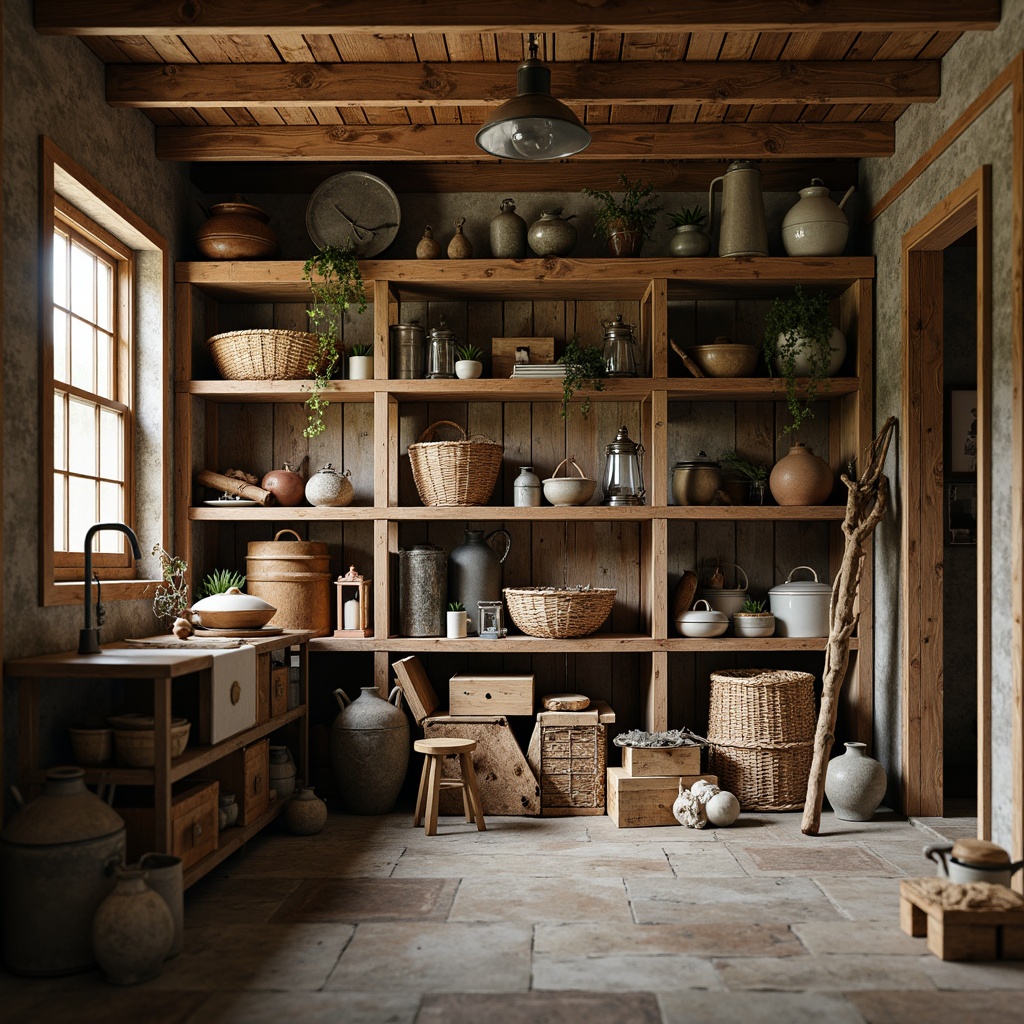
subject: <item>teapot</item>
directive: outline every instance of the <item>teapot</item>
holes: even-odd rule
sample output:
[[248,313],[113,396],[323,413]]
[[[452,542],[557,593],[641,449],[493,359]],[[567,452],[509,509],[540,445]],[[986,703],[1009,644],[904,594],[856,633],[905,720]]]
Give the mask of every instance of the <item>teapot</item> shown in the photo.
[[719,236],[719,256],[768,256],[768,242],[760,172],[756,161],[738,160],[730,163],[725,174],[714,178],[709,186],[708,203],[709,218],[708,231],[710,235],[714,222],[713,192],[715,184],[722,181],[722,195]]
[[799,190],[800,199],[786,214],[782,222],[781,237],[787,256],[840,256],[845,248],[849,231],[849,224],[843,208],[856,187],[851,185],[837,205],[830,197],[828,189],[820,178],[812,178],[811,185]]
[[952,844],[932,844],[924,847],[924,856],[938,865],[938,875],[957,883],[986,882],[1009,886],[1012,874],[1024,867],[1024,860],[1012,863],[1006,850],[994,843],[976,839],[960,839]]

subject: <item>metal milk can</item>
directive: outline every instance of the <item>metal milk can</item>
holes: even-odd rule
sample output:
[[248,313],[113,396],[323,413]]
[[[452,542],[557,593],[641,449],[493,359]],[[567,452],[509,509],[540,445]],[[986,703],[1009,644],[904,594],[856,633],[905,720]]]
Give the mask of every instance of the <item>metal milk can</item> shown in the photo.
[[719,256],[768,256],[768,242],[760,172],[756,161],[739,160],[731,162],[725,174],[714,179],[710,184],[708,198],[709,223],[708,232],[712,230],[714,223],[713,197],[715,184],[722,181],[722,194],[719,236]]
[[392,376],[398,379],[421,379],[424,375],[425,353],[424,331],[416,319],[410,322],[393,325],[389,328],[392,342]]

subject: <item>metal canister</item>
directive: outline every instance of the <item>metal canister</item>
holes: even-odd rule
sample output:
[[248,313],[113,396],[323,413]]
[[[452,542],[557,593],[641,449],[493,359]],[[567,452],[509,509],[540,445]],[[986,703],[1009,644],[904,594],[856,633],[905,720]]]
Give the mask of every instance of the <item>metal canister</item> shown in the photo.
[[455,352],[457,339],[455,333],[449,329],[444,317],[442,316],[439,326],[431,329],[429,333],[429,344],[427,356],[427,379],[452,379],[456,378],[455,369]]
[[406,323],[398,324],[390,326],[390,333],[392,345],[392,355],[393,377],[399,379],[419,379],[424,376],[425,358],[425,346],[424,333],[417,320]]
[[402,635],[412,637],[444,636],[445,604],[447,589],[447,558],[443,549],[433,545],[414,545],[410,550],[399,550],[399,630]]

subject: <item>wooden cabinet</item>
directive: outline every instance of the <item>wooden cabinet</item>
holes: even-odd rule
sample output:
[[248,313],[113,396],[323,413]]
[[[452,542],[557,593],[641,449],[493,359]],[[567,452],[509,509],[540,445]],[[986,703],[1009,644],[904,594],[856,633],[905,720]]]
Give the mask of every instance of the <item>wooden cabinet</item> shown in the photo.
[[[850,350],[841,376],[832,380],[800,434],[839,474],[871,439],[872,258],[368,261],[361,265],[373,310],[342,323],[345,343],[373,341],[375,380],[333,382],[324,435],[303,439],[308,382],[218,380],[205,349],[205,338],[219,331],[260,326],[305,327],[309,294],[298,263],[184,263],[177,266],[176,451],[193,453],[177,467],[176,549],[198,571],[244,565],[246,546],[286,524],[327,543],[339,574],[353,564],[373,581],[372,638],[315,638],[311,652],[363,652],[380,689],[387,689],[390,661],[410,653],[429,656],[440,678],[460,670],[535,672],[539,693],[579,689],[614,706],[620,727],[706,726],[707,676],[712,668],[740,664],[812,661],[820,675],[824,639],[687,639],[675,635],[668,599],[681,572],[717,560],[742,564],[754,592],[763,595],[797,565],[810,563],[831,577],[840,562],[845,497],[838,486],[832,504],[815,507],[737,506],[681,507],[670,504],[672,465],[704,450],[715,457],[731,447],[769,465],[788,451],[783,383],[773,378],[694,379],[668,345],[711,341],[717,334],[759,343],[768,302],[798,284],[827,291]],[[453,550],[467,527],[493,529],[499,525],[513,536],[503,585],[601,585],[618,589],[615,608],[602,631],[579,640],[406,638],[398,635],[398,551],[426,541]],[[484,348],[486,374],[492,338],[538,336],[600,345],[604,320],[619,314],[638,327],[644,377],[608,380],[585,420],[576,401],[567,419],[560,417],[561,384],[555,380],[389,380],[389,325],[417,318],[426,329],[444,317],[459,338]],[[444,418],[504,444],[503,467],[488,506],[468,508],[424,507],[418,499],[406,451],[428,425]],[[641,507],[513,508],[512,487],[519,465],[531,464],[544,478],[568,455],[600,481],[605,447],[624,423],[644,445],[648,503]],[[356,499],[346,508],[224,508],[204,506],[194,471],[240,467],[259,474],[287,460],[312,473],[328,462],[351,471]],[[861,591],[861,620],[844,694],[847,735],[869,736],[872,716],[870,558]]]

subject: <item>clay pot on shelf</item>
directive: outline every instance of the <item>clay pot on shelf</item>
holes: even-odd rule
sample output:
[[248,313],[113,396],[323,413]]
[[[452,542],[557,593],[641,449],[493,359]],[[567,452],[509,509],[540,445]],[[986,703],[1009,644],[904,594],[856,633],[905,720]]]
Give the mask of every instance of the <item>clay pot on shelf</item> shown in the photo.
[[531,225],[528,232],[528,243],[531,250],[538,256],[569,256],[577,242],[577,230],[569,221],[576,214],[571,214],[566,218],[561,217],[562,208],[558,207],[550,211],[543,212],[538,220]]
[[321,470],[311,475],[305,486],[305,498],[312,506],[341,507],[347,506],[353,501],[354,492],[350,479],[351,473],[347,469],[340,473],[333,469],[332,463],[327,463]]
[[268,223],[268,215],[257,207],[238,200],[212,205],[210,218],[200,227],[196,235],[196,245],[202,255],[210,259],[221,260],[244,260],[268,258],[278,254],[278,237]]
[[468,259],[472,256],[473,250],[472,244],[463,232],[463,227],[465,223],[465,218],[457,218],[455,222],[455,233],[448,244],[447,253],[449,259]]
[[812,178],[811,185],[799,190],[800,199],[785,215],[782,223],[781,234],[784,249],[789,256],[841,256],[845,248],[849,232],[849,223],[843,208],[856,187],[851,185],[838,204],[830,198],[829,191],[820,178]]
[[669,252],[671,256],[683,258],[706,256],[711,250],[711,240],[709,236],[700,225],[692,224],[684,224],[676,227],[674,233],[669,242]]
[[424,228],[424,233],[416,247],[415,254],[417,259],[436,259],[440,257],[441,253],[441,244],[433,237],[432,226],[428,225]]
[[489,222],[491,254],[493,258],[523,259],[527,254],[527,227],[525,221],[515,211],[515,203],[510,197],[500,202],[499,213]]
[[644,235],[642,231],[631,229],[622,229],[620,230],[610,230],[607,237],[607,245],[610,255],[614,257],[639,257],[644,241]]
[[788,455],[775,464],[769,478],[769,486],[772,494],[779,506],[821,505],[828,501],[834,486],[834,474],[826,461],[814,454],[813,450],[800,441],[791,446]]
[[300,474],[293,471],[291,464],[285,462],[280,470],[272,470],[265,475],[261,482],[261,487],[265,490],[270,491],[279,505],[287,507],[292,507],[300,505],[304,499],[305,484]]

